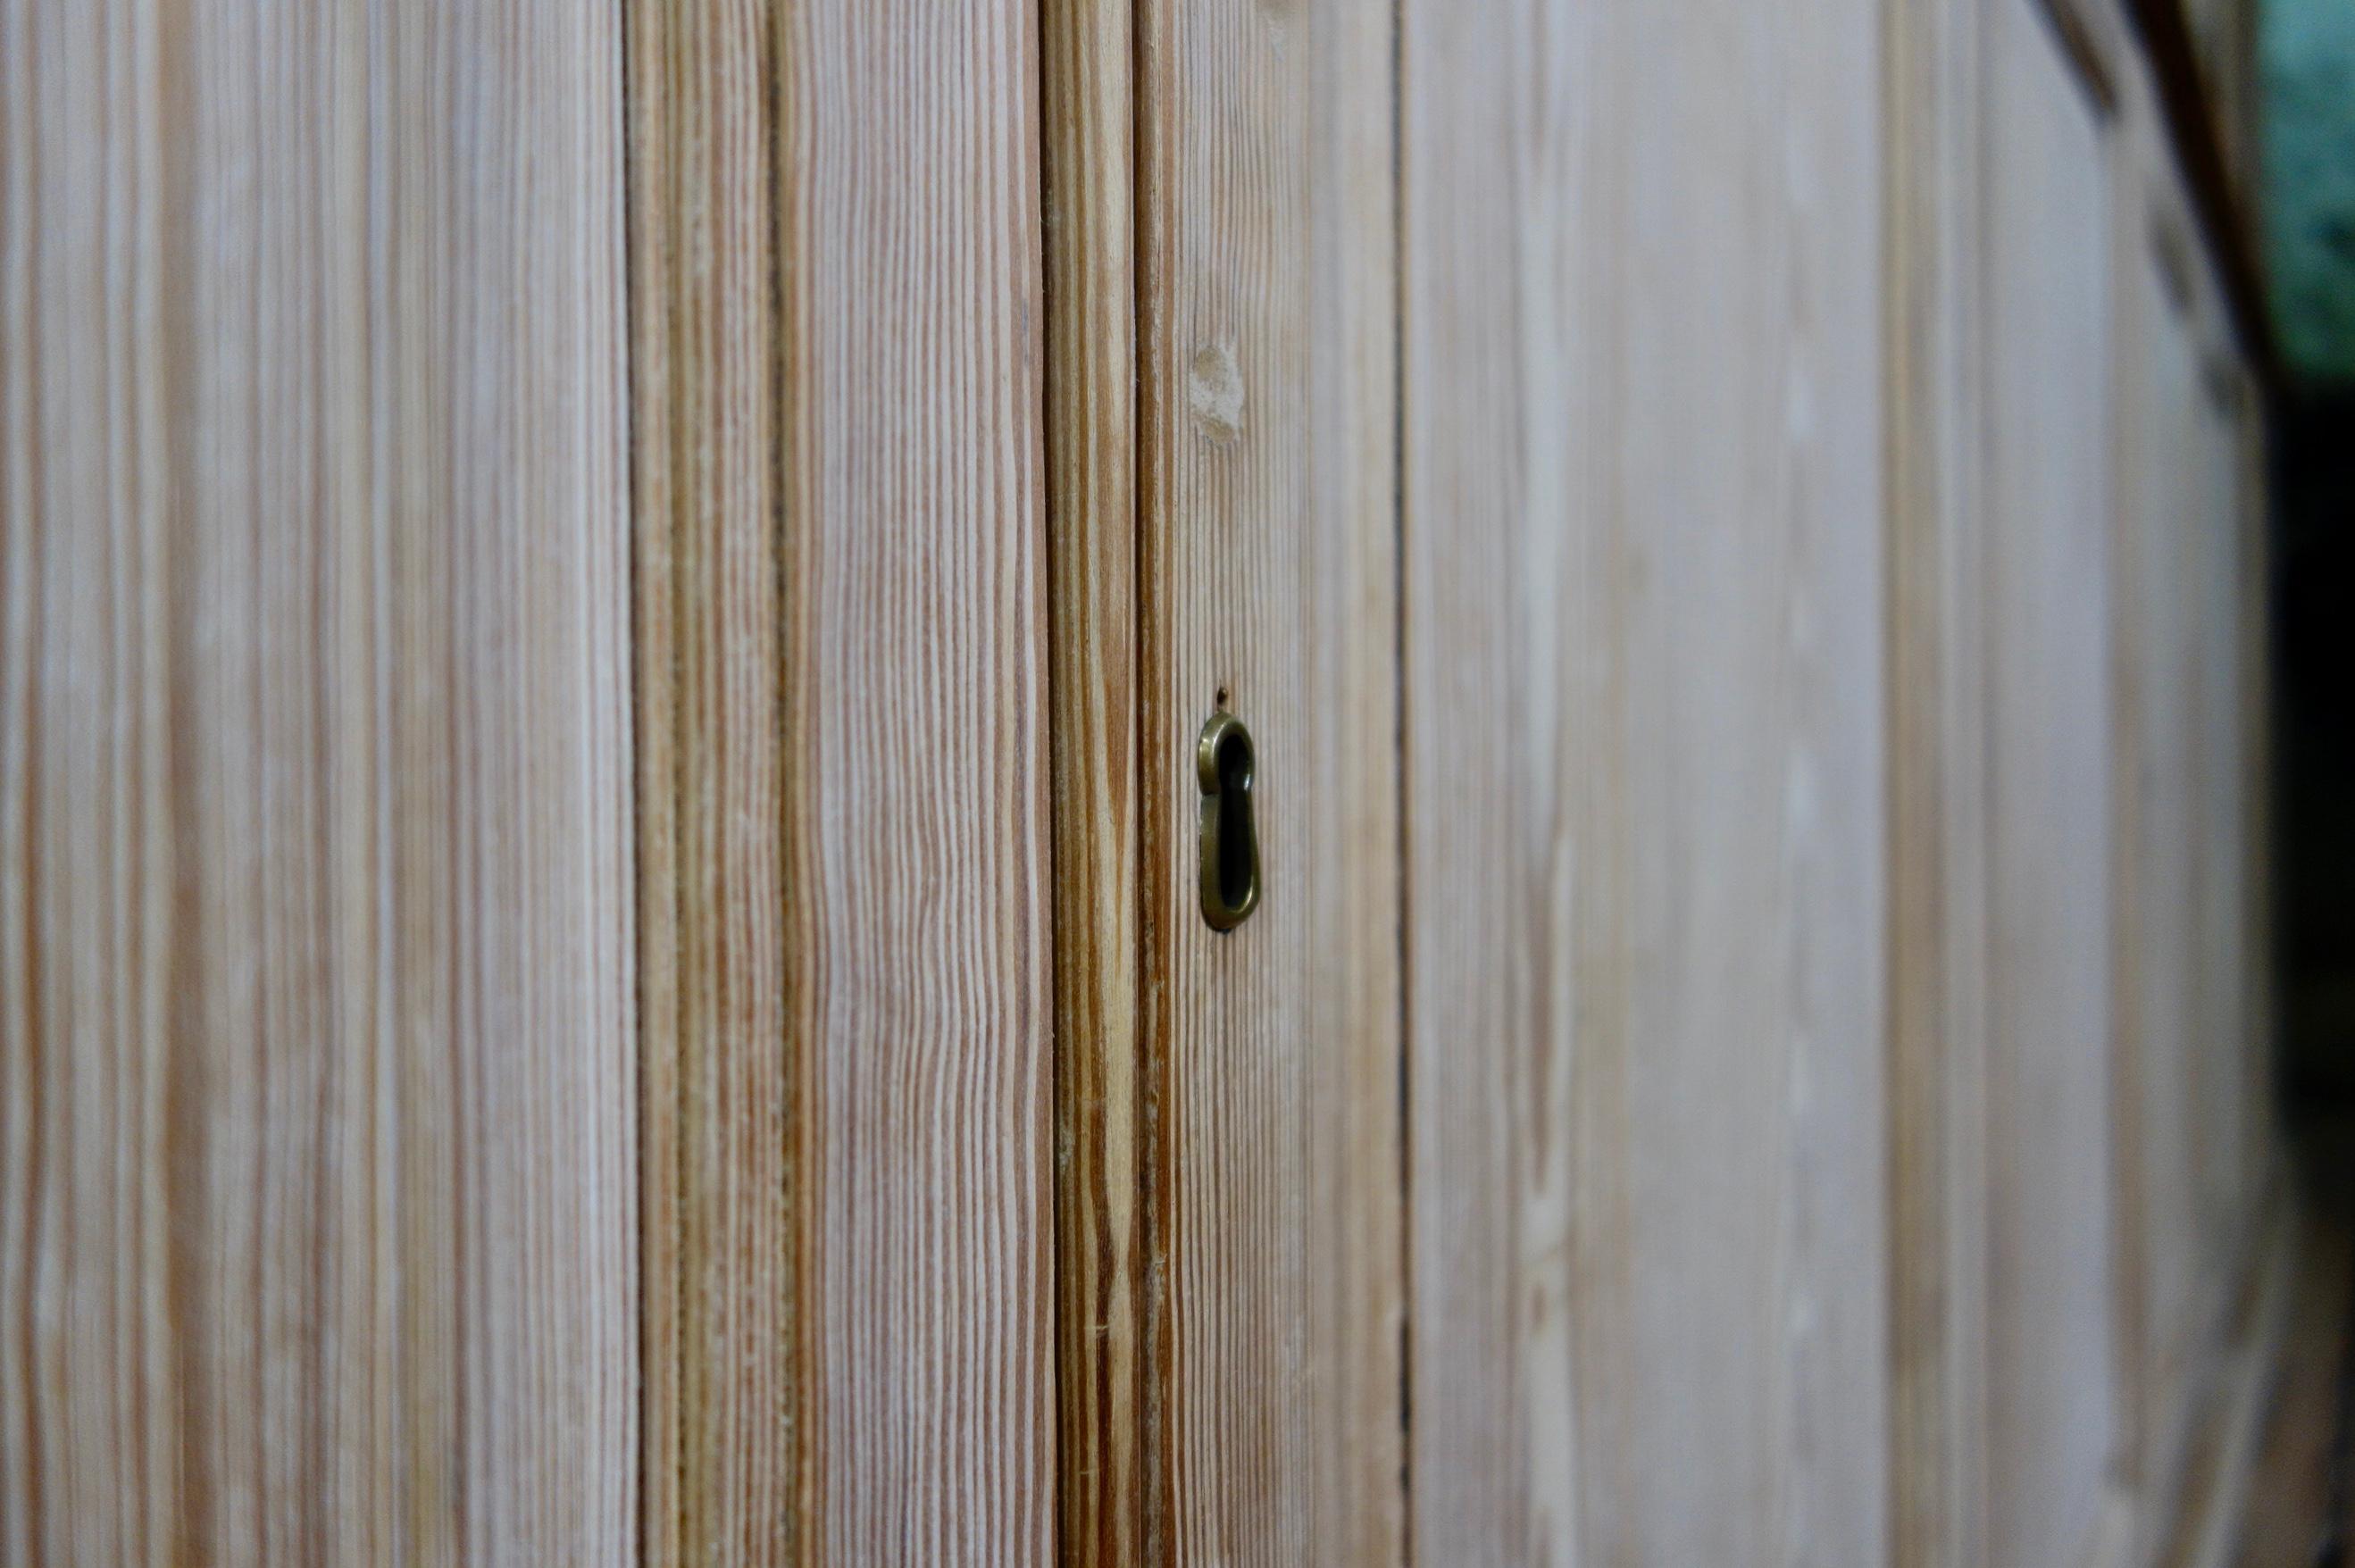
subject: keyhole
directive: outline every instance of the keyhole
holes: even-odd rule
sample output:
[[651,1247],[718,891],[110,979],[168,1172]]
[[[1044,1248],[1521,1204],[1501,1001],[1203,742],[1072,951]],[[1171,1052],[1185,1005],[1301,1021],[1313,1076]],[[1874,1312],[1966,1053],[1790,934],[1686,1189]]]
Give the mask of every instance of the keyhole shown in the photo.
[[1203,796],[1200,811],[1201,850],[1200,893],[1204,919],[1215,931],[1231,931],[1253,912],[1259,898],[1259,859],[1251,798],[1256,760],[1248,730],[1231,713],[1220,711],[1207,722],[1198,741],[1197,772]]

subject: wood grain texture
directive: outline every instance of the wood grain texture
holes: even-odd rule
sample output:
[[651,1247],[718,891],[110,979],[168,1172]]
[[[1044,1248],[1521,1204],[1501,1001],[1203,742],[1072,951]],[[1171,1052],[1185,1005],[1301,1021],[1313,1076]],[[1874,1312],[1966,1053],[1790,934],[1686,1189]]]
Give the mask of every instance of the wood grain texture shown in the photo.
[[636,1236],[618,38],[609,16],[526,0],[469,5],[8,3],[0,6],[0,1559],[12,1563],[584,1563],[628,1558],[636,1520]]
[[1138,990],[1141,960],[1137,748],[1136,403],[1133,52],[1131,0],[1047,0],[1041,5],[1049,563],[1057,1068],[1057,1317],[1060,1560],[1068,1563],[1132,1563],[1143,1560],[1146,1480],[1142,1456],[1148,1383],[1145,1331],[1148,1203]]
[[1888,11],[1888,237],[1890,540],[1888,624],[1891,1354],[1891,1561],[1901,1568],[1974,1568],[1986,1561],[1987,1499],[1986,796],[1981,493],[1982,432],[1979,231],[1984,7],[1945,0],[1894,0]]
[[1478,15],[1411,3],[1403,36],[1405,517],[1414,1558],[1420,1562],[1871,1562],[1886,1552],[1883,1036],[1881,68],[1877,5],[1814,0],[1784,7],[1518,4]]
[[2084,1563],[2111,1526],[2108,1481],[2118,1441],[2112,1355],[2111,809],[2112,195],[2106,123],[2066,43],[2036,0],[2000,0],[1989,16],[1984,241],[1987,366],[1986,601],[1988,775],[1989,1562],[2004,1565]]
[[936,15],[915,6],[636,8],[632,27],[639,576],[647,1052],[648,1549],[663,1562],[1033,1562],[1049,1554],[1054,1526],[1050,1003],[1038,61],[1030,11],[1009,2]]
[[816,1527],[801,1488],[796,1332],[805,1327],[791,1193],[793,1059],[785,1040],[785,795],[790,739],[778,723],[784,681],[780,570],[775,61],[769,7],[641,5],[629,10],[630,187],[641,1046],[644,1064],[645,1558],[653,1564],[791,1561]]
[[912,5],[792,14],[782,27],[780,231],[784,731],[797,753],[787,791],[785,944],[804,1311],[801,1483],[828,1561],[1036,1561],[1053,1531],[1051,1083],[1040,421],[1041,334],[1036,39],[1028,9],[1000,0],[946,17]]
[[[1402,1552],[1398,760],[1391,20],[1383,8],[1337,0],[1151,2],[1137,11],[1140,758],[1149,1378],[1142,1405],[1146,1561],[1387,1563]],[[1222,702],[1252,729],[1258,762],[1253,795],[1265,891],[1257,914],[1231,934],[1211,932],[1198,907],[1196,736]]]

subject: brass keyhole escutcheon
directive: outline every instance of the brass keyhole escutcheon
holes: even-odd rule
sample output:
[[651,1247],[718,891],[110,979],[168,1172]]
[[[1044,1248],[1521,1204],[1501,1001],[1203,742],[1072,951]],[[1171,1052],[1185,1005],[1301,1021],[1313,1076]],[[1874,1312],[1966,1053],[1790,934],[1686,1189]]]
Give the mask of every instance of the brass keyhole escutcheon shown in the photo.
[[1206,723],[1197,742],[1197,773],[1202,795],[1200,809],[1200,898],[1204,919],[1215,931],[1230,932],[1252,913],[1260,897],[1260,867],[1251,794],[1254,780],[1255,754],[1250,732],[1236,716],[1221,709]]

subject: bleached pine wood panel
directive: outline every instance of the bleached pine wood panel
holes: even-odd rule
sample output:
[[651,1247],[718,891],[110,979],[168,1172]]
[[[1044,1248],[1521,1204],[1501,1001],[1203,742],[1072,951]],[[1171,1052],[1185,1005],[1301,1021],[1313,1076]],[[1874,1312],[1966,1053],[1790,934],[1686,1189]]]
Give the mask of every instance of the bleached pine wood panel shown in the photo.
[[1945,0],[1890,0],[1887,301],[1890,489],[1888,940],[1891,1413],[1890,1561],[1898,1568],[1975,1567],[1985,1562],[1987,1286],[1985,723],[1983,591],[1980,198],[1985,6]]
[[634,300],[646,1062],[648,1553],[655,1562],[1039,1562],[1054,1531],[1051,1103],[1038,47],[1030,8],[1008,3],[936,12],[922,5],[637,7],[632,11]]
[[[1342,0],[1149,0],[1135,13],[1139,690],[1147,1370],[1139,1405],[1145,1561],[1395,1563],[1402,1552],[1400,1145],[1392,24],[1386,8]],[[1250,922],[1223,935],[1199,911],[1196,735],[1222,702],[1252,729],[1264,898]]]
[[1420,1562],[1874,1562],[1886,1552],[1887,1345],[1884,1226],[1881,36],[1878,7],[1858,0],[1778,6],[1521,4],[1477,11],[1410,3],[1402,35],[1403,400],[1413,1556]]
[[2084,1563],[2110,1522],[2108,1480],[2119,1441],[2114,1366],[2111,946],[2113,385],[2111,153],[2103,110],[2071,44],[2040,0],[1999,0],[1988,16],[1984,206],[1986,390],[1985,569],[1988,922],[1988,1507],[1990,1562],[2001,1566]]
[[262,5],[13,0],[0,7],[0,1559],[12,1563],[619,1563],[630,1556],[637,1509],[636,1244],[619,41],[612,15],[541,4]]

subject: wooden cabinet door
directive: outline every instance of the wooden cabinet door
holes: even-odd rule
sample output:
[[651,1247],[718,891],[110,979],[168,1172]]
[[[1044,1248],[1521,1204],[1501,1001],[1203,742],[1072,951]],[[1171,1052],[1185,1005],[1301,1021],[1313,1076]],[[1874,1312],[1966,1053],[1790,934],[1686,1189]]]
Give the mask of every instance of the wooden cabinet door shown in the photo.
[[[2106,0],[645,0],[576,8],[548,0],[0,0],[0,1563],[1817,1563],[2072,1568],[2147,1524],[2260,1189],[2247,411],[2212,330],[2116,356],[2113,270],[2159,136]],[[1250,778],[1201,762],[1213,725],[1248,731]],[[2130,322],[2164,315],[2164,270],[2139,268]]]

